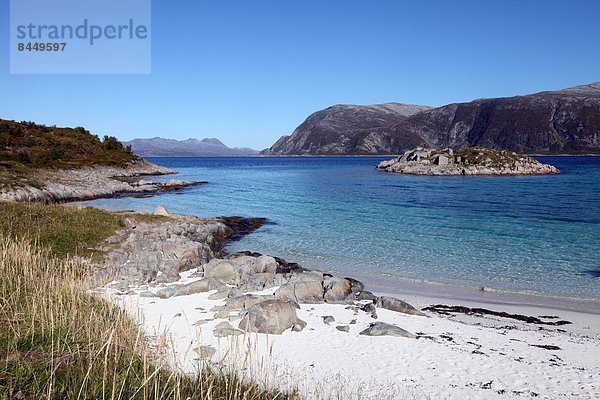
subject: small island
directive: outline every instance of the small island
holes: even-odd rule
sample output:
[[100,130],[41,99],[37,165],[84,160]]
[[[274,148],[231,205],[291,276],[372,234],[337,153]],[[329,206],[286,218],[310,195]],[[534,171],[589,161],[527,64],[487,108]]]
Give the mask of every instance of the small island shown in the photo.
[[541,163],[531,157],[506,150],[494,150],[485,148],[437,149],[416,148],[405,152],[402,156],[393,159],[380,162],[376,168],[390,172],[417,175],[442,176],[465,175],[529,175],[556,174],[560,172],[557,168],[551,165]]

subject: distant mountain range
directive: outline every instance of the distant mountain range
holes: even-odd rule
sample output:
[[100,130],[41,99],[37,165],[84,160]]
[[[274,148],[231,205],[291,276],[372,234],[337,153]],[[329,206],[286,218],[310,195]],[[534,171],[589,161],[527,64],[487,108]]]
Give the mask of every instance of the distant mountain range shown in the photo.
[[312,114],[288,136],[283,136],[270,148],[263,151],[264,155],[345,155],[398,154],[418,146],[431,147],[485,147],[534,154],[600,154],[600,82],[556,91],[504,98],[480,99],[471,102],[451,104],[436,108],[395,103],[366,106],[348,105],[337,105]]
[[133,153],[142,157],[199,157],[222,156],[243,156],[256,155],[259,151],[248,148],[231,148],[226,146],[219,140],[215,138],[207,138],[199,140],[191,138],[186,140],[177,141],[179,140],[156,137],[148,139],[135,139],[125,142],[121,142],[126,146],[131,145]]

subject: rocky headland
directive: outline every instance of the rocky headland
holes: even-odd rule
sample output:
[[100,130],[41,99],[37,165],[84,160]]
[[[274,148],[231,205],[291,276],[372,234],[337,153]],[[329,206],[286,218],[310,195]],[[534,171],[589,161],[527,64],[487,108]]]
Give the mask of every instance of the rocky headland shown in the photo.
[[528,156],[504,150],[494,150],[482,148],[439,149],[416,148],[405,152],[402,156],[393,159],[380,162],[377,166],[378,169],[390,172],[414,175],[433,175],[437,176],[450,175],[528,175],[555,174],[560,172],[556,167],[542,163]]
[[[319,271],[306,269],[295,263],[290,263],[280,258],[249,252],[229,254],[222,249],[226,241],[237,238],[237,232],[249,233],[261,225],[261,221],[243,219],[238,217],[205,219],[181,215],[172,215],[163,207],[158,207],[154,214],[166,217],[163,221],[142,222],[130,216],[124,220],[125,228],[107,240],[105,245],[98,249],[106,253],[105,259],[97,265],[98,269],[90,283],[94,286],[113,279],[108,286],[123,294],[132,293],[131,287],[141,287],[147,288],[140,295],[144,297],[156,297],[161,299],[215,291],[210,297],[215,300],[225,300],[225,305],[213,308],[217,319],[225,319],[229,322],[239,320],[236,328],[223,324],[215,334],[221,336],[236,335],[246,331],[273,334],[280,334],[288,329],[301,330],[306,326],[305,322],[298,319],[296,314],[299,304],[344,304],[359,312],[368,313],[373,319],[377,319],[377,307],[411,315],[425,315],[408,303],[392,297],[379,297],[366,290],[363,283],[350,277],[341,277]],[[376,324],[366,329],[363,335],[387,335],[398,336],[403,330],[398,327]],[[190,283],[178,283],[186,271],[192,271],[185,276],[197,279]],[[266,290],[275,290],[271,295],[254,294]],[[416,336],[407,332],[400,336],[411,337]]]
[[156,182],[140,178],[140,177],[176,174],[176,171],[154,164],[142,159],[138,159],[128,163],[122,167],[98,165],[73,169],[36,169],[29,181],[36,184],[25,184],[15,187],[8,187],[0,188],[0,201],[37,201],[49,203],[56,203],[87,200],[106,197],[115,197],[121,195],[150,195],[202,184],[207,182],[172,180]]

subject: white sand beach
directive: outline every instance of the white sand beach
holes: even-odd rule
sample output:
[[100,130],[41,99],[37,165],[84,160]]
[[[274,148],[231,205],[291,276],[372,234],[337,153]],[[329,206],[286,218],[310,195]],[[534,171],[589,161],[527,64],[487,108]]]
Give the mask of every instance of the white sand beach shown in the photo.
[[[163,299],[154,297],[140,297],[139,292],[147,290],[155,292],[161,287],[143,287],[133,287],[126,295],[113,289],[104,289],[104,295],[123,307],[141,323],[150,339],[168,346],[171,365],[190,372],[197,371],[201,362],[194,349],[201,345],[214,347],[217,351],[208,361],[214,365],[229,366],[268,385],[283,388],[297,387],[307,399],[482,399],[534,398],[551,399],[600,399],[600,315],[527,306],[490,304],[394,294],[419,308],[434,304],[457,304],[531,316],[556,316],[573,324],[561,326],[531,324],[507,318],[466,315],[445,316],[428,311],[426,317],[408,315],[377,308],[378,321],[394,324],[418,336],[414,338],[384,336],[372,337],[359,335],[374,319],[367,313],[350,309],[340,304],[301,304],[297,316],[308,323],[302,332],[285,331],[282,335],[248,334],[218,338],[213,336],[213,328],[225,319],[214,319],[213,307],[224,304],[224,300],[209,300],[210,292]],[[201,278],[192,278],[193,271],[187,271],[179,283],[187,283]],[[232,315],[230,324],[237,328],[240,319]],[[323,316],[333,316],[336,321],[326,324]],[[348,332],[337,330],[338,325],[348,327]],[[275,292],[274,288],[259,293],[268,294]]]

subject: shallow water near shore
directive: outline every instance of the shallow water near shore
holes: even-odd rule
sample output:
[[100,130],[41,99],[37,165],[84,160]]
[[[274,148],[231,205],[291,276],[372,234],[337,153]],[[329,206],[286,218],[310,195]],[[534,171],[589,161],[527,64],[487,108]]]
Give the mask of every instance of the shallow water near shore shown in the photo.
[[389,291],[400,280],[436,283],[471,290],[484,286],[504,291],[545,295],[560,298],[584,298],[600,300],[600,157],[536,157],[542,162],[556,165],[563,172],[557,175],[509,177],[415,177],[375,171],[374,166],[386,157],[251,157],[245,158],[149,158],[153,162],[179,171],[177,179],[209,181],[208,185],[148,198],[101,199],[85,203],[109,209],[151,210],[158,205],[165,205],[171,212],[197,215],[202,217],[239,215],[247,217],[266,217],[273,223],[229,246],[231,251],[250,250],[282,257],[309,267],[330,270],[363,279]]

